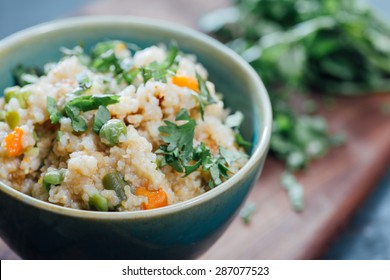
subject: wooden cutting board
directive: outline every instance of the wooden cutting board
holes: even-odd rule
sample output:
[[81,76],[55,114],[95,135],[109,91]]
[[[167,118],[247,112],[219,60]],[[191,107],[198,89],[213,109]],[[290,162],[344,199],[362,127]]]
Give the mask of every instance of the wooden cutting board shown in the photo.
[[[257,209],[248,225],[244,225],[238,216],[219,240],[200,258],[205,259],[311,259],[320,257],[337,233],[344,225],[350,216],[375,186],[377,181],[382,177],[390,163],[390,115],[382,112],[381,108],[384,103],[390,103],[390,94],[351,98],[347,97],[337,97],[335,107],[320,110],[329,122],[331,131],[345,131],[348,140],[345,146],[334,149],[324,158],[313,163],[308,171],[298,175],[299,181],[304,185],[306,206],[303,213],[292,212],[286,193],[278,183],[283,167],[278,161],[269,156],[261,177],[246,200],[257,204]],[[95,2],[76,12],[77,15],[102,14],[124,14],[154,17],[173,21],[196,28],[196,21],[199,16],[213,9],[227,5],[227,0],[210,1],[206,0],[193,1],[177,0],[150,0],[146,2],[141,0],[126,1],[120,0]],[[18,258],[0,239],[0,259],[12,259]]]

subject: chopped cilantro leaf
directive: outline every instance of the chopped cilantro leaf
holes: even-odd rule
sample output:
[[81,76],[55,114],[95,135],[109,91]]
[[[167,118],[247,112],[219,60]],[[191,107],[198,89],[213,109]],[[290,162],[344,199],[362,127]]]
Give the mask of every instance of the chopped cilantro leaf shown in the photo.
[[212,154],[210,149],[202,142],[197,146],[193,148],[193,141],[196,122],[190,118],[188,111],[183,109],[176,116],[176,121],[186,121],[183,125],[178,125],[169,121],[165,121],[165,126],[158,127],[161,133],[160,137],[164,142],[155,153],[164,156],[159,162],[159,166],[170,165],[178,172],[182,173],[186,176],[199,169],[205,172],[209,172],[211,178],[208,184],[211,189],[222,183],[223,180],[229,178],[230,171],[228,165],[241,158],[248,156],[240,152],[229,150],[219,146],[220,155],[216,156]]
[[226,125],[229,127],[234,129],[240,127],[244,118],[243,112],[237,111],[235,113],[226,117],[225,121],[225,125]]
[[211,95],[207,87],[206,82],[197,72],[196,75],[199,87],[200,90],[199,95],[196,95],[198,98],[200,106],[200,109],[202,120],[204,119],[204,111],[206,106],[211,104],[216,103],[216,101]]
[[104,106],[100,105],[94,117],[93,130],[96,134],[99,134],[99,132],[102,126],[109,120],[110,120],[110,113],[108,109]]
[[12,72],[16,85],[23,86],[37,82],[38,78],[44,73],[41,69],[34,67],[26,67],[22,65],[19,65],[14,68]]
[[68,104],[64,107],[64,110],[67,116],[71,119],[71,123],[72,127],[75,132],[85,132],[87,129],[87,125],[85,120],[80,116],[80,112],[79,108],[76,107]]
[[72,94],[76,95],[80,95],[92,87],[92,83],[89,78],[87,74],[84,72],[81,73],[76,76],[79,84],[79,87],[75,89],[72,93]]
[[233,150],[229,150],[221,146],[220,145],[219,150],[221,155],[225,160],[229,166],[231,166],[233,162],[237,161],[238,159],[247,157],[247,155],[241,152]]
[[235,139],[237,144],[242,147],[251,147],[251,143],[245,140],[239,131],[239,128],[243,121],[244,117],[243,113],[239,111],[237,111],[237,112],[233,114],[228,116],[225,121],[225,125],[226,125],[231,128],[235,131]]
[[284,172],[281,177],[281,184],[287,192],[290,200],[291,204],[295,211],[300,212],[304,210],[304,191],[302,185],[298,182],[293,174],[289,172]]
[[256,210],[256,204],[252,202],[245,204],[241,209],[239,215],[244,224],[249,224],[251,219],[251,217]]
[[84,54],[84,50],[82,46],[78,45],[71,49],[65,47],[61,47],[60,50],[65,56],[80,56]]
[[46,101],[47,101],[46,105],[50,118],[52,124],[58,124],[63,115],[62,114],[60,110],[58,108],[55,99],[49,96],[48,95]]
[[177,45],[174,42],[171,46],[166,58],[161,64],[159,64],[155,61],[151,63],[147,66],[142,67],[141,70],[142,75],[145,83],[149,80],[153,78],[155,81],[159,81],[166,82],[166,77],[168,73],[169,68],[172,66],[175,60],[178,53]]

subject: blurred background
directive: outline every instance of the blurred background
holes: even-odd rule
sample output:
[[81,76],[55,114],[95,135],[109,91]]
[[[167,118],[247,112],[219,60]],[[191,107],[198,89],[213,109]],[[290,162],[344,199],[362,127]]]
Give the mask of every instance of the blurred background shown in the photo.
[[[64,1],[42,0],[0,0],[0,39],[22,29],[51,20],[76,16],[105,14],[142,16],[172,21],[207,33],[231,47],[246,59],[261,76],[270,94],[274,112],[274,129],[270,153],[261,179],[253,189],[241,211],[221,239],[201,258],[206,259],[390,259],[390,16],[390,2],[385,0],[371,0],[366,2],[354,0],[274,0],[192,0],[127,0],[72,0]],[[18,259],[16,255],[0,239],[0,259]]]

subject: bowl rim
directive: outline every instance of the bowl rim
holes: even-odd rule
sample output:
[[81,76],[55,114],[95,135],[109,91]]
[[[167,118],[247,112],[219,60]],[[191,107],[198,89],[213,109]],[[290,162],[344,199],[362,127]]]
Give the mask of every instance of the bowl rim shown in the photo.
[[211,47],[229,57],[244,70],[257,90],[257,94],[263,108],[262,115],[263,118],[259,128],[260,134],[257,145],[247,163],[233,176],[215,188],[209,191],[191,199],[156,209],[121,212],[103,212],[75,209],[49,203],[25,194],[16,190],[4,183],[0,182],[0,190],[15,199],[34,207],[61,215],[83,218],[106,220],[155,218],[184,210],[208,201],[234,187],[262,158],[266,156],[271,135],[272,119],[272,112],[270,102],[267,91],[262,81],[253,68],[242,58],[232,50],[216,40],[205,34],[185,26],[167,21],[143,17],[125,16],[100,15],[98,16],[84,16],[61,19],[47,22],[22,30],[0,40],[0,52],[12,48],[13,45],[28,40],[37,36],[57,30],[64,30],[77,27],[100,26],[113,24],[118,25],[138,25],[156,28],[179,35],[184,35]]

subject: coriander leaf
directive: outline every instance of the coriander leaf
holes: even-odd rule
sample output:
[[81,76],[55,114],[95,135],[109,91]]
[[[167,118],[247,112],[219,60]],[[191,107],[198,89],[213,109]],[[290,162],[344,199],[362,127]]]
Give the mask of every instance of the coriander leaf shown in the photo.
[[118,60],[113,50],[108,50],[108,51],[104,53],[100,56],[96,58],[92,61],[92,68],[100,72],[109,72],[112,68],[115,72],[119,71],[120,68]]
[[71,123],[72,127],[75,132],[85,132],[87,129],[87,125],[85,120],[80,116],[80,112],[79,108],[75,107],[71,105],[67,104],[66,106],[65,104],[64,110],[67,116],[71,119]]
[[238,151],[233,150],[229,150],[221,146],[219,146],[219,150],[221,155],[225,160],[228,165],[231,166],[233,162],[234,162],[242,158],[246,158],[247,156],[247,155]]
[[58,124],[63,115],[62,114],[60,110],[58,108],[55,99],[49,96],[47,96],[46,102],[47,100],[46,107],[50,116],[50,119],[52,124]]
[[38,78],[44,73],[41,69],[34,67],[26,67],[22,65],[19,65],[14,68],[12,72],[16,85],[23,86],[37,82]]
[[161,136],[162,140],[168,144],[167,151],[174,151],[177,149],[180,154],[180,158],[185,164],[189,160],[193,149],[192,143],[193,145],[194,132],[196,124],[194,120],[190,119],[184,124],[180,125],[176,125],[176,124],[166,120],[165,122],[166,126],[159,127],[159,131],[163,134]]
[[80,95],[92,87],[92,83],[89,78],[87,74],[84,72],[83,72],[79,74],[78,73],[77,78],[79,85],[72,93],[74,95]]
[[86,90],[91,88],[92,86],[92,82],[91,82],[89,77],[88,76],[85,72],[83,72],[79,74],[78,73],[77,78],[78,82],[81,89]]
[[91,54],[92,58],[96,58],[100,57],[109,51],[114,51],[117,45],[120,44],[124,44],[122,41],[112,40],[108,41],[106,41],[97,43],[94,47]]
[[303,188],[301,184],[299,184],[294,175],[288,172],[284,172],[281,177],[281,184],[287,192],[290,200],[290,202],[293,207],[295,211],[300,212],[304,210],[304,193]]
[[[162,146],[161,144],[159,148],[155,153],[157,154],[161,154],[164,156],[164,160],[161,165],[167,164],[171,166],[178,172],[183,172],[187,163],[191,161],[193,154],[193,138],[194,138],[196,122],[189,117],[187,110],[183,109],[177,115],[176,120],[186,121],[184,124],[178,125],[174,123],[167,120],[164,120],[165,126],[159,126],[160,135],[161,139],[165,142]],[[188,166],[186,174],[192,170],[190,166],[189,168]]]
[[204,120],[204,111],[206,106],[211,104],[216,103],[216,101],[211,95],[207,87],[206,82],[197,72],[196,75],[200,91],[198,97],[198,98],[200,105],[200,109],[202,120]]
[[134,81],[134,80],[139,73],[141,73],[141,70],[137,68],[134,68],[129,71],[127,71],[123,72],[121,76],[128,84],[132,84]]
[[167,69],[172,66],[176,58],[178,53],[178,49],[177,44],[176,42],[172,42],[166,58],[162,64],[161,67]]
[[237,112],[233,114],[228,116],[225,121],[225,125],[226,125],[231,128],[235,131],[235,139],[237,144],[242,147],[251,147],[251,143],[245,140],[239,131],[239,128],[243,121],[244,117],[243,113],[239,111],[237,111]]
[[184,166],[185,174],[184,176],[187,176],[195,171],[201,166],[202,162],[202,161],[199,160],[198,162],[193,165],[189,166]]
[[82,46],[78,45],[71,49],[65,47],[61,47],[60,50],[65,56],[79,56],[83,55],[84,51],[84,50]]
[[175,120],[177,121],[182,120],[191,120],[191,119],[187,110],[183,108],[176,116]]
[[251,217],[256,210],[256,204],[252,202],[245,204],[241,209],[239,215],[244,224],[249,224],[250,222]]
[[145,83],[149,80],[153,78],[155,81],[159,81],[166,82],[166,77],[168,73],[169,68],[173,65],[175,60],[178,53],[178,49],[176,44],[174,42],[171,46],[166,58],[165,59],[161,64],[159,64],[155,61],[154,61],[147,66],[142,67],[141,70],[142,75]]
[[119,102],[119,96],[117,95],[91,95],[89,96],[83,96],[77,97],[68,102],[67,105],[78,108],[80,111],[84,111],[84,112],[92,110],[97,110],[100,105],[105,106],[107,106],[111,104],[115,104]]
[[225,125],[231,128],[236,128],[240,127],[241,123],[243,122],[244,116],[242,112],[238,111],[235,112],[235,113],[226,117],[225,121]]
[[217,164],[215,164],[210,167],[210,174],[212,178],[213,182],[210,182],[212,183],[208,185],[212,188],[215,187],[217,185],[221,184],[222,182],[220,178],[220,172],[219,168]]
[[251,147],[252,145],[253,144],[245,140],[241,134],[237,133],[235,135],[235,139],[237,144],[242,147]]
[[104,106],[100,105],[94,117],[93,130],[96,134],[99,134],[99,132],[102,126],[109,120],[110,120],[110,113],[108,109]]

